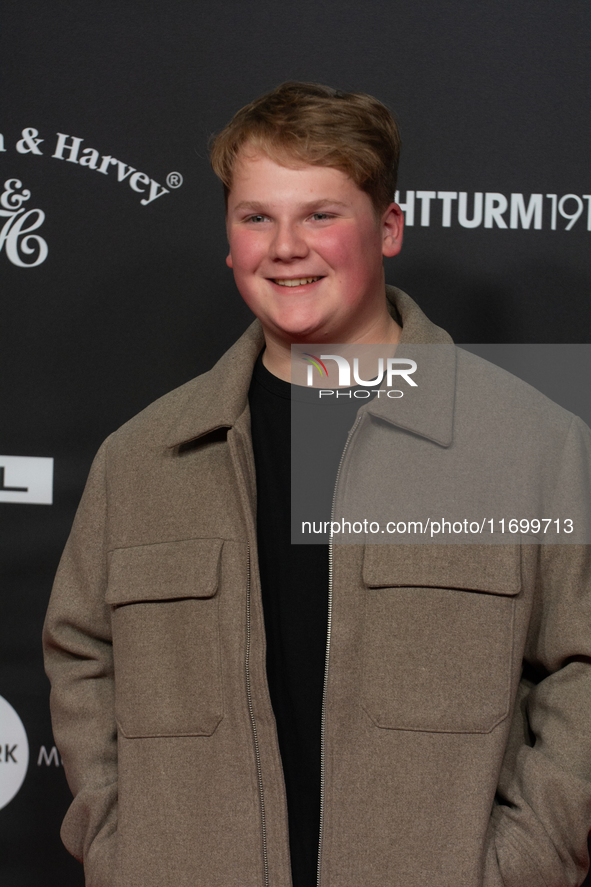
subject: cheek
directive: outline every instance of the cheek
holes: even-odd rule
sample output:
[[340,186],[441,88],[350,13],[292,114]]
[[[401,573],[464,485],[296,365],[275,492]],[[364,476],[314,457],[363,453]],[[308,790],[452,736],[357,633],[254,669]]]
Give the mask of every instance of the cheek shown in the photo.
[[374,231],[362,232],[354,228],[333,233],[327,231],[319,250],[336,272],[346,274],[350,282],[356,282],[368,276],[371,271],[381,267],[381,252]]
[[246,273],[255,270],[264,254],[264,249],[260,239],[249,232],[245,231],[238,234],[235,233],[230,236],[230,252],[233,270],[235,274]]

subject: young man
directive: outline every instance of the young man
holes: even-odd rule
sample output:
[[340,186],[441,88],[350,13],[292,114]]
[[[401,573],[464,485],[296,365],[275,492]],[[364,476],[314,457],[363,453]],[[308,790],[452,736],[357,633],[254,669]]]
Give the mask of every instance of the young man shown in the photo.
[[226,191],[229,259],[239,291],[258,319],[212,370],[152,405],[107,440],[97,455],[54,588],[44,632],[55,736],[75,798],[61,831],[67,848],[84,863],[88,887],[282,887],[403,885],[407,887],[575,887],[584,879],[591,801],[589,546],[481,546],[343,545],[289,545],[290,345],[310,343],[447,345],[436,379],[439,409],[409,417],[403,430],[390,402],[377,399],[361,408],[356,453],[380,445],[404,486],[406,441],[419,438],[430,451],[424,470],[470,443],[474,424],[501,444],[505,430],[519,423],[533,443],[521,470],[555,487],[563,464],[580,467],[580,442],[589,440],[570,416],[530,390],[452,348],[450,336],[429,322],[409,296],[384,284],[383,258],[401,249],[403,218],[394,196],[399,140],[391,115],[376,99],[311,84],[287,83],[241,110],[214,142],[211,161]]

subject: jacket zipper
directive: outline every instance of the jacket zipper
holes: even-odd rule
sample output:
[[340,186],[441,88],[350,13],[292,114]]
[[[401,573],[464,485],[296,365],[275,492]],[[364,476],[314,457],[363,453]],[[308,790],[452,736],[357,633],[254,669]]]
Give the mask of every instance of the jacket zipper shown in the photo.
[[[328,608],[327,635],[323,692],[322,701],[321,728],[321,752],[320,759],[321,771],[320,794],[320,816],[318,862],[317,867],[317,887],[320,887],[320,883],[324,821],[325,779],[325,743],[326,705],[328,674],[330,653],[332,610],[333,574],[333,555],[332,532],[331,533],[328,556],[329,561]],[[331,523],[334,518],[334,509],[339,478],[347,449],[355,431],[362,418],[358,415],[354,424],[350,431],[341,456],[336,476],[331,509]]]
[[250,547],[248,547],[248,568],[246,602],[246,643],[245,666],[246,687],[248,704],[256,761],[261,819],[262,844],[264,871],[264,887],[269,887],[269,876],[264,796],[259,744],[252,700],[250,673],[251,627],[250,611],[251,599],[251,572]]

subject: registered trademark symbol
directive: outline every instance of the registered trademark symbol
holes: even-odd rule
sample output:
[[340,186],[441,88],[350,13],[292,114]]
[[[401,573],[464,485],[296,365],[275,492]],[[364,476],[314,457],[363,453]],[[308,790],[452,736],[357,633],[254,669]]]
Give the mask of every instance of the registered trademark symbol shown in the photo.
[[178,172],[172,172],[167,175],[166,182],[169,187],[175,189],[181,186],[183,182],[183,176]]

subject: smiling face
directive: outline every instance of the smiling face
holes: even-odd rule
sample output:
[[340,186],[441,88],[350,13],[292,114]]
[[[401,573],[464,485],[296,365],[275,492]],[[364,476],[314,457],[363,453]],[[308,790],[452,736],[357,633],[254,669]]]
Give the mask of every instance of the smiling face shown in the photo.
[[314,165],[290,167],[280,165],[262,153],[247,153],[244,149],[235,164],[228,202],[227,231],[230,248],[227,261],[242,297],[261,322],[269,345],[288,347],[291,343],[312,342],[382,342],[392,335],[392,321],[387,311],[382,257],[396,255],[402,246],[402,212],[396,204],[391,204],[378,221],[370,198],[342,170]]

